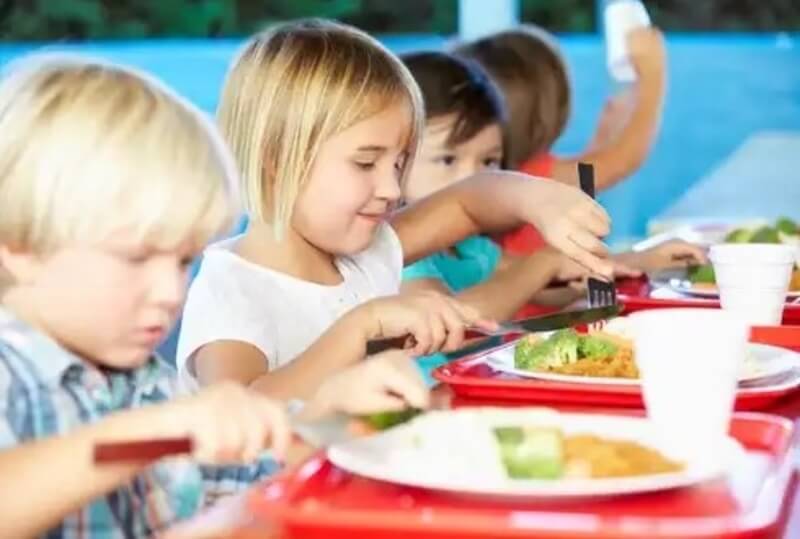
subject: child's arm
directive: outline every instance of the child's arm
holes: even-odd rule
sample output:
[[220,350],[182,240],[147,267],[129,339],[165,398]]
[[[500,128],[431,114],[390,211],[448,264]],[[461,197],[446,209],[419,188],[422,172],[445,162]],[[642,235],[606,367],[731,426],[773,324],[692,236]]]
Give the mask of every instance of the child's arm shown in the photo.
[[589,197],[573,187],[516,173],[495,171],[480,173],[466,180],[457,183],[411,205],[393,216],[392,224],[402,244],[406,265],[449,247],[470,235],[511,229],[525,223],[532,223],[552,245],[593,272],[610,276],[612,272],[611,265],[605,258],[607,250],[599,238],[608,234],[610,225],[607,213]]
[[666,54],[662,34],[655,28],[642,28],[631,32],[628,39],[631,58],[638,77],[635,89],[635,105],[626,124],[603,146],[597,146],[574,158],[558,159],[553,166],[553,177],[572,185],[577,184],[576,167],[577,162],[593,163],[595,170],[595,180],[597,189],[605,189],[624,179],[640,167],[645,160],[658,133],[666,88]]
[[705,250],[700,247],[681,240],[670,240],[640,252],[628,252],[614,255],[614,260],[646,272],[685,267],[692,265],[708,264],[708,260]]
[[[551,249],[543,249],[528,257],[515,257],[506,261],[488,280],[454,295],[459,301],[474,308],[485,317],[495,320],[508,320],[522,307],[541,291],[555,278],[577,278],[581,275],[561,275],[560,270],[565,258]],[[446,284],[437,279],[427,278],[403,282],[403,290],[408,291],[433,290],[445,293],[451,293]]]
[[[263,397],[232,384],[222,384],[191,397],[164,404],[118,413],[96,423],[63,435],[29,442],[0,451],[0,517],[0,537],[21,537],[38,536],[56,525],[67,516],[99,497],[126,483],[144,468],[143,464],[105,464],[100,466],[93,463],[94,445],[100,442],[186,436],[192,436],[195,444],[194,457],[202,462],[212,464],[253,460],[270,439],[279,456],[285,453],[289,438],[288,424],[280,407]],[[0,432],[11,432],[11,426],[0,424]]]
[[287,365],[270,372],[266,356],[253,345],[236,341],[215,342],[200,348],[193,358],[197,377],[203,385],[224,379],[236,381],[273,397],[282,399],[307,398],[332,374],[366,358],[368,341],[380,339],[413,336],[415,343],[412,352],[423,355],[443,350],[453,351],[462,345],[466,326],[482,323],[476,311],[440,294],[427,293],[390,297],[371,301],[354,309],[342,317],[306,350]]

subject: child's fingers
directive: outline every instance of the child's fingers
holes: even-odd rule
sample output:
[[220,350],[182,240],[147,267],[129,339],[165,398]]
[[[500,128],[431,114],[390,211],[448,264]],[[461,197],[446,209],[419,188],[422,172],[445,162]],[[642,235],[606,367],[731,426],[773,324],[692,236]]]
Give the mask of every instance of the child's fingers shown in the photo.
[[615,277],[627,277],[634,278],[642,276],[642,271],[620,263],[616,262],[614,264],[614,271]]
[[429,325],[424,317],[419,317],[412,325],[410,328],[410,332],[413,337],[414,344],[412,349],[415,355],[424,355],[431,345],[432,340],[431,329]]
[[466,326],[469,322],[460,314],[458,302],[445,298],[443,304],[441,315],[446,331],[446,339],[441,348],[446,351],[451,351],[457,349],[463,343]]
[[607,258],[608,252],[606,247],[599,239],[585,231],[581,230],[574,230],[570,235],[563,248],[564,253],[588,269],[592,272],[609,278],[613,277],[613,264]]
[[[266,439],[268,436],[273,453],[278,460],[283,460],[287,453],[291,440],[291,429],[287,415],[284,409],[275,405],[274,403],[268,401],[262,404],[261,417],[261,423],[267,426]],[[265,440],[262,439],[261,443],[264,444]]]
[[575,220],[578,226],[585,228],[597,237],[604,237],[609,234],[611,221],[610,217],[604,208],[594,201],[590,199],[590,204],[585,211],[581,211],[581,215]]
[[429,346],[423,353],[430,354],[440,350],[445,342],[447,337],[447,331],[443,320],[439,312],[429,312],[427,315],[427,323],[430,329],[431,340]]
[[241,411],[241,418],[238,425],[242,433],[243,441],[239,456],[239,461],[246,464],[255,461],[264,450],[268,443],[269,427],[269,422],[265,420],[259,405],[258,399],[252,399],[253,402],[247,403],[243,403],[244,408]]
[[431,393],[418,367],[414,361],[409,358],[404,358],[403,360],[396,363],[396,367],[401,371],[403,378],[408,380],[416,389],[408,391],[404,396],[405,400],[413,407],[421,409],[426,409],[430,407],[431,403]]
[[400,358],[399,360],[385,365],[385,369],[382,375],[386,388],[389,392],[402,398],[404,402],[412,407],[423,408],[427,408],[429,405],[430,394],[423,380],[415,366],[411,364],[411,360],[404,358]]
[[350,412],[356,414],[363,414],[376,413],[388,411],[401,411],[407,408],[406,402],[402,397],[393,395],[387,392],[379,392],[364,398],[361,402],[357,409]]
[[690,244],[685,244],[683,252],[679,253],[677,257],[673,258],[683,259],[687,259],[698,264],[708,264],[708,257],[706,251],[702,248],[698,246]]
[[213,433],[219,439],[211,441],[211,445],[217,448],[212,457],[212,463],[221,464],[228,464],[239,463],[243,461],[242,453],[245,446],[245,429],[241,428],[240,419],[227,417],[223,418],[221,413],[217,418],[217,428]]

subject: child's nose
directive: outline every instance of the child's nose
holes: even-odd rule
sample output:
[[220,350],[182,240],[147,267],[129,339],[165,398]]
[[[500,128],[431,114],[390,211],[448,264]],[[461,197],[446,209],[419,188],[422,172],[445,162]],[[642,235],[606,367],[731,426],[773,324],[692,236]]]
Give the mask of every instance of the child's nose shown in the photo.
[[390,201],[396,201],[400,199],[402,195],[400,183],[396,174],[388,174],[384,175],[381,175],[377,182],[375,190],[375,197],[379,199]]
[[155,302],[161,307],[171,312],[177,310],[180,306],[182,302],[186,286],[186,279],[185,272],[176,270],[165,270],[161,272],[154,281],[152,289],[152,296]]

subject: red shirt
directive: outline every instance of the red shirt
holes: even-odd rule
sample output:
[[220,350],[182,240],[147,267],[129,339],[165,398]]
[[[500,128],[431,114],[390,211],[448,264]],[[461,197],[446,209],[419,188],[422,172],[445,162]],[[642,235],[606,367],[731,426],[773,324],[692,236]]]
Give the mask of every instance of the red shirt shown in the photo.
[[[494,237],[494,240],[502,247],[503,251],[515,255],[528,255],[538,250],[547,245],[540,233],[531,225],[525,225],[517,229]],[[535,176],[547,178],[551,178],[555,157],[551,154],[542,154],[539,156],[531,159],[523,163],[519,168],[520,172]]]

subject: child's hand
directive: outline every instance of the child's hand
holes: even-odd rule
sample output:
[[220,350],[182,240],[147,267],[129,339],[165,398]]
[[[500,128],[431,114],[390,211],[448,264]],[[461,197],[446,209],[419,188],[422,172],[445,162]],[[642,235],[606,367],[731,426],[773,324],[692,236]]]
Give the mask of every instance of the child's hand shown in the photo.
[[204,464],[232,464],[252,462],[266,449],[271,447],[276,458],[283,460],[290,441],[290,428],[283,406],[238,384],[226,382],[207,387],[193,396],[174,401],[164,406],[169,408],[171,427],[174,436],[190,436],[194,442],[193,458]]
[[333,412],[341,412],[351,415],[362,415],[379,412],[401,410],[407,408],[426,409],[429,405],[430,395],[416,365],[407,352],[399,350],[391,350],[371,357],[362,362],[336,374],[324,382],[307,406],[312,415],[322,415]]
[[415,355],[425,355],[441,351],[453,351],[463,346],[465,330],[470,326],[479,326],[489,330],[495,329],[496,324],[482,319],[476,310],[446,295],[431,291],[407,293],[374,300],[367,303],[361,307],[369,318],[372,328],[369,334],[369,339],[389,339],[409,336],[408,346]]
[[[591,276],[583,267],[566,257],[562,257],[562,261],[556,277],[557,280],[567,282],[570,288],[580,291],[586,291],[586,279]],[[613,279],[626,278],[636,278],[641,276],[641,271],[619,260],[611,259],[612,273]]]
[[531,190],[530,195],[526,197],[523,217],[537,228],[548,243],[581,265],[592,273],[608,277],[613,276],[613,266],[608,259],[608,250],[600,239],[610,232],[610,218],[602,207],[578,189],[558,182],[541,180],[529,182]]
[[686,267],[692,265],[700,265],[709,263],[705,250],[700,247],[681,240],[670,240],[639,253],[635,253],[628,259],[628,263],[648,272],[669,269]]
[[666,62],[666,49],[662,33],[657,28],[649,27],[642,27],[634,30],[629,33],[627,37],[631,60],[635,70],[640,76],[644,76],[655,73],[664,74]]

